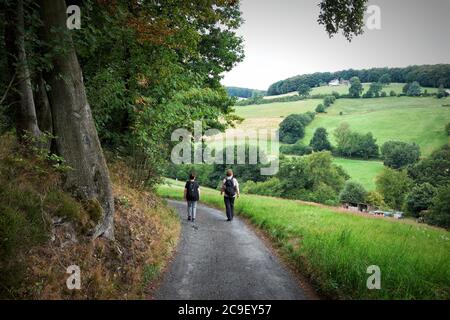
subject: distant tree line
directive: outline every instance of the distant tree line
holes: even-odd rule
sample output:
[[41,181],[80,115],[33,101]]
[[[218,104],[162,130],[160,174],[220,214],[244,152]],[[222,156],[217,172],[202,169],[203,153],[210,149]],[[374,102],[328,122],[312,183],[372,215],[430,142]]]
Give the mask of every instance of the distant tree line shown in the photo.
[[246,98],[251,98],[255,93],[261,96],[265,96],[267,92],[262,90],[253,89],[237,87],[226,87],[226,90],[229,96],[233,97]]
[[362,83],[371,82],[382,82],[386,80],[382,77],[389,77],[389,82],[404,83],[410,83],[416,81],[422,86],[427,87],[436,87],[442,86],[446,88],[450,88],[450,64],[439,64],[437,65],[431,65],[411,66],[404,68],[377,68],[358,70],[351,69],[335,72],[327,72],[299,75],[294,77],[279,81],[271,85],[267,91],[267,95],[277,95],[297,91],[301,85],[305,85],[311,88],[326,84],[335,79],[344,79],[348,80],[354,77],[358,77]]

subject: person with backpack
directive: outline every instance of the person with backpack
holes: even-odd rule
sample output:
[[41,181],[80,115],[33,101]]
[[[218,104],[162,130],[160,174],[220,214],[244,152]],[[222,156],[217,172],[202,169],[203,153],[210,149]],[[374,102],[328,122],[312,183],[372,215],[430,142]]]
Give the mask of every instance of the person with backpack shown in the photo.
[[224,200],[226,209],[227,221],[232,221],[234,216],[234,202],[236,197],[239,197],[240,194],[239,189],[239,185],[238,180],[234,178],[232,169],[228,169],[226,173],[226,177],[223,181],[221,191],[221,195],[224,194]]
[[191,173],[188,181],[186,182],[184,192],[184,198],[187,202],[188,220],[189,221],[195,222],[196,217],[196,213],[197,203],[199,201],[200,197],[200,188],[199,184],[196,180],[195,182],[196,177],[194,173]]

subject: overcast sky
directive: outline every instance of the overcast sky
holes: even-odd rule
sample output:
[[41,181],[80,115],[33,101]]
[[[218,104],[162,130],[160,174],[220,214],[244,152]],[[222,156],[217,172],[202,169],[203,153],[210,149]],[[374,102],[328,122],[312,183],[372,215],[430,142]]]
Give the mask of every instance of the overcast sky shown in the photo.
[[450,63],[450,0],[370,0],[368,5],[378,5],[381,10],[381,30],[366,30],[364,34],[356,38],[350,43],[342,36],[338,35],[330,39],[322,26],[317,23],[319,11],[317,5],[321,0],[241,0],[241,9],[245,21],[237,33],[244,37],[245,59],[230,72],[226,74],[222,82],[227,86],[235,86],[266,90],[271,83],[299,74],[332,71],[352,68],[356,69],[375,67],[402,67],[414,64]]

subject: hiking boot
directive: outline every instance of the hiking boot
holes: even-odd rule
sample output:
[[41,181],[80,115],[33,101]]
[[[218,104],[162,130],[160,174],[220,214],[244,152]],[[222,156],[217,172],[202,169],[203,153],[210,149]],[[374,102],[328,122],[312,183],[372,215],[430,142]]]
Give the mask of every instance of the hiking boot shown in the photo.
[[192,222],[195,222],[195,218],[192,218]]
[[191,217],[189,215],[188,217],[188,221],[191,221]]

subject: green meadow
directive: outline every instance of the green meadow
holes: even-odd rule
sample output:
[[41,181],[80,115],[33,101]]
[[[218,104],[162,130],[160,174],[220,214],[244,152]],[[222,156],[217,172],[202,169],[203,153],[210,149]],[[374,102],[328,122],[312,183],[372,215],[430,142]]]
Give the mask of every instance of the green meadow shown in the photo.
[[397,140],[411,143],[415,142],[420,146],[422,155],[427,156],[433,151],[448,141],[448,137],[444,129],[446,124],[450,121],[450,107],[442,107],[450,102],[450,98],[442,99],[437,99],[433,97],[388,97],[373,99],[339,99],[328,109],[326,114],[319,114],[310,125],[306,127],[304,142],[308,144],[315,130],[320,127],[326,128],[329,133],[330,142],[335,143],[332,133],[340,124],[345,122],[349,124],[352,130],[362,133],[372,132],[380,146],[388,140]]
[[[299,271],[310,279],[320,294],[326,297],[345,299],[450,299],[450,232],[407,220],[400,221],[389,218],[379,218],[343,212],[335,208],[302,203],[298,201],[243,194],[236,202],[236,212],[247,218],[256,226],[264,230]],[[167,198],[182,199],[183,184],[168,179],[165,184],[160,185],[157,190],[160,195]],[[368,290],[366,284],[368,276],[367,268],[372,265],[379,266],[381,271],[381,290]],[[223,209],[223,199],[216,190],[202,188],[201,202],[219,208]],[[201,216],[198,222],[201,226]]]
[[360,183],[364,185],[365,189],[370,191],[375,189],[375,179],[378,174],[380,174],[384,167],[382,161],[369,161],[352,159],[340,158],[335,158],[334,163],[343,167],[346,172],[350,175],[351,179]]

